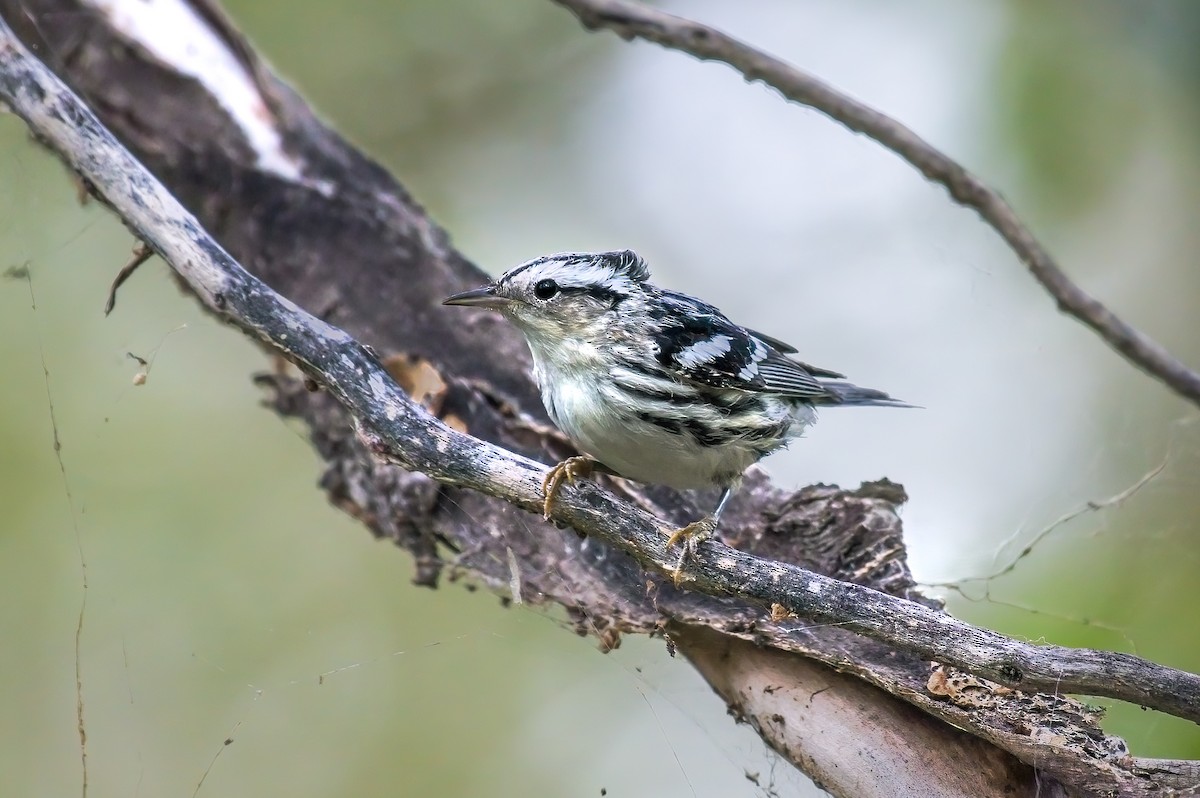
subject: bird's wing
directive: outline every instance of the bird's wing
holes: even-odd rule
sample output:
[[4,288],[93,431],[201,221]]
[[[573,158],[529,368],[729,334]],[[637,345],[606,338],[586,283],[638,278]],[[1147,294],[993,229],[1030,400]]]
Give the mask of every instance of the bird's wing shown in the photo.
[[662,291],[663,312],[656,337],[658,363],[680,378],[714,388],[741,390],[758,393],[773,393],[808,400],[830,398],[832,394],[816,377],[842,377],[835,372],[814,368],[787,357],[783,350],[796,351],[790,346],[754,332],[733,323],[716,308],[692,297],[674,292]]
[[793,354],[797,353],[797,349],[793,346],[783,341],[748,328],[743,328],[754,337],[768,344],[783,354]]

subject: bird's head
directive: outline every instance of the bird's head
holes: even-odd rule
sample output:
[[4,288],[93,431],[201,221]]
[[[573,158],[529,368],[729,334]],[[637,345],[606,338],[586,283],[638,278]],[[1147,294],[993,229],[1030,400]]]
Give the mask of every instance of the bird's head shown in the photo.
[[506,272],[491,285],[457,294],[445,299],[443,304],[483,307],[499,311],[520,328],[533,343],[547,343],[569,339],[594,339],[616,320],[616,311],[623,303],[642,300],[650,270],[635,252],[625,250],[598,253],[561,253],[533,259]]

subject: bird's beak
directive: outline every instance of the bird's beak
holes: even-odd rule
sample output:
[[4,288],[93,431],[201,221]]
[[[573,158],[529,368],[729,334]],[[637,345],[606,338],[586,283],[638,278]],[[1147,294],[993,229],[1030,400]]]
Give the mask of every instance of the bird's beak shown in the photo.
[[455,294],[443,300],[442,304],[480,307],[494,309],[500,309],[511,303],[510,299],[496,294],[494,286],[487,286]]

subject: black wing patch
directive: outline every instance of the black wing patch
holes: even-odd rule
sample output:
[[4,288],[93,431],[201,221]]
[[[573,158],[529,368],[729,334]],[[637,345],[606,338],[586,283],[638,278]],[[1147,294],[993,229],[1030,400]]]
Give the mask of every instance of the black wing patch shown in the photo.
[[734,324],[716,308],[692,297],[662,290],[662,310],[655,339],[660,364],[684,379],[714,388],[734,389],[762,393],[774,393],[808,400],[828,398],[832,395],[818,380],[816,376],[842,376],[832,372],[811,368],[786,356],[783,350],[796,351],[789,346],[760,335]]

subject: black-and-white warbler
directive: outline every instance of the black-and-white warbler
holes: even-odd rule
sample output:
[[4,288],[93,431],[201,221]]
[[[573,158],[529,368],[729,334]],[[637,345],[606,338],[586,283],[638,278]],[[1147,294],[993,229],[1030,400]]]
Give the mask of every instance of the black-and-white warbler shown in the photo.
[[844,375],[792,359],[793,346],[733,323],[716,308],[695,298],[650,285],[648,265],[632,250],[596,253],[563,253],[533,259],[505,273],[491,285],[451,296],[443,303],[497,309],[524,333],[533,356],[536,377],[548,415],[586,456],[569,458],[553,468],[543,483],[546,515],[561,483],[598,470],[634,480],[680,488],[719,487],[724,490],[712,515],[674,532],[667,546],[685,539],[689,545],[714,531],[722,511],[747,467],[784,446],[816,420],[816,406],[908,406],[883,392],[840,381]]

